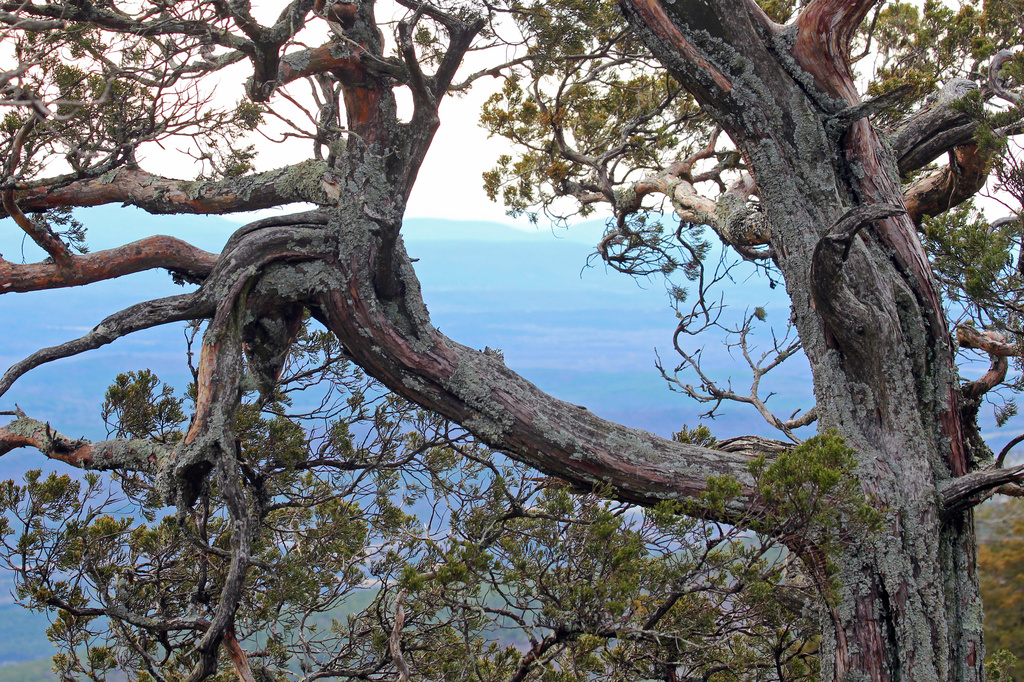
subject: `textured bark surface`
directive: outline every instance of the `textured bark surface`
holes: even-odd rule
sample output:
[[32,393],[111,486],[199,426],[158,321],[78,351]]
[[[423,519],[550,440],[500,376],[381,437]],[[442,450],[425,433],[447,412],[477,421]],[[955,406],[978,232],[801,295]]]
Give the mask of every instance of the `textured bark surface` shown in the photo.
[[[897,161],[865,118],[837,131],[829,125],[835,114],[859,101],[847,61],[850,35],[874,2],[811,2],[793,27],[768,27],[759,12],[743,1],[717,3],[702,17],[690,16],[685,7],[642,0],[625,0],[627,14],[653,50],[703,104],[741,149],[751,165],[772,230],[772,248],[792,299],[794,317],[814,374],[819,425],[837,429],[858,451],[863,488],[886,513],[887,525],[872,545],[849,547],[842,560],[841,599],[824,628],[828,642],[823,660],[827,678],[879,680],[973,680],[982,678],[981,607],[974,570],[974,538],[969,510],[939,508],[936,492],[943,484],[968,472],[952,346],[928,261],[903,202]],[[868,216],[866,225],[842,227],[837,221],[852,210],[888,206],[898,209]],[[902,157],[928,146],[920,129],[905,131]],[[700,52],[697,60],[678,49],[681,44]]]
[[[96,254],[77,256],[60,251],[49,231],[21,226],[54,257],[52,263],[20,265],[0,261],[0,292],[75,286],[156,266],[200,284],[196,292],[139,304],[110,316],[82,338],[40,351],[13,366],[0,381],[0,395],[34,366],[104,345],[134,331],[179,320],[209,319],[199,360],[195,416],[181,444],[157,447],[132,441],[73,442],[23,414],[0,430],[0,453],[25,444],[78,467],[155,469],[164,499],[186,510],[209,475],[216,476],[234,525],[231,568],[214,619],[205,627],[195,681],[214,671],[220,642],[239,655],[231,628],[255,531],[240,488],[234,427],[246,370],[262,392],[272,386],[306,309],[340,339],[350,358],[391,390],[464,426],[483,442],[577,487],[606,487],[621,499],[645,505],[698,498],[714,475],[738,479],[743,492],[718,515],[727,522],[756,515],[750,455],[779,453],[786,445],[764,439],[735,439],[714,450],[668,440],[598,418],[585,409],[549,396],[506,367],[499,354],[464,347],[433,328],[400,234],[406,202],[439,121],[438,105],[482,22],[418,5],[397,27],[398,57],[387,57],[370,2],[337,3],[325,11],[340,42],[281,55],[298,24],[286,12],[274,27],[261,27],[244,14],[235,18],[244,35],[211,33],[208,39],[237,51],[224,59],[252,61],[251,98],[265,102],[279,85],[306,76],[331,76],[347,115],[345,137],[334,140],[329,160],[313,160],[281,170],[210,182],[182,182],[123,167],[95,176],[15,184],[4,192],[4,207],[22,225],[26,212],[118,201],[156,212],[222,212],[306,201],[320,205],[316,211],[254,222],[237,231],[217,256],[167,237],[155,237]],[[989,161],[970,142],[976,126],[948,104],[970,89],[957,84],[885,142],[872,126],[854,84],[849,61],[850,38],[878,0],[812,0],[791,26],[776,25],[750,0],[698,3],[621,0],[622,9],[640,37],[731,138],[751,172],[725,191],[739,205],[756,190],[764,213],[755,221],[734,220],[694,192],[693,156],[636,191],[670,193],[686,214],[709,222],[725,242],[773,260],[783,274],[799,339],[812,367],[820,428],[837,430],[857,452],[862,488],[886,520],[878,534],[843,548],[839,594],[822,619],[824,678],[847,681],[968,682],[981,679],[984,654],[970,507],[988,490],[1020,478],[1020,470],[977,469],[961,416],[977,405],[962,406],[950,333],[915,222],[961,201],[975,191]],[[441,25],[449,41],[432,74],[424,73],[412,35],[424,15]],[[140,29],[125,18],[97,7],[59,16],[132,32]],[[948,151],[956,163],[914,184],[905,198],[899,179]],[[1000,357],[1013,352],[1002,340],[965,328],[960,340]],[[992,370],[967,391],[970,401],[1006,376],[1006,361],[994,359]],[[414,104],[408,122],[398,120],[394,83],[409,86]],[[304,17],[313,3],[295,2],[288,9]],[[248,675],[244,654],[233,657],[239,676]],[[174,29],[190,36],[203,29],[184,22]]]

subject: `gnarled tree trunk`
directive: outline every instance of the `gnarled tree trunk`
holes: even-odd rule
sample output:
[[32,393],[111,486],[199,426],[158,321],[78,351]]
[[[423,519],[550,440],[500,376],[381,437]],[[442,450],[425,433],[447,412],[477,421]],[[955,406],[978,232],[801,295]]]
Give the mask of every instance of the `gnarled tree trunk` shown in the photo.
[[[699,497],[711,476],[735,476],[744,490],[720,515],[727,521],[750,512],[752,479],[745,455],[677,443],[600,419],[584,409],[550,397],[506,367],[498,354],[475,351],[448,339],[432,326],[400,234],[405,203],[439,120],[436,109],[483,20],[460,19],[433,7],[408,2],[413,17],[398,24],[400,57],[386,57],[370,1],[332,4],[326,16],[343,40],[283,57],[277,53],[298,28],[287,13],[272,30],[244,23],[246,37],[219,36],[256,63],[249,96],[264,101],[279,85],[310,74],[329,74],[342,90],[348,128],[333,141],[330,156],[289,170],[215,182],[181,183],[127,168],[113,173],[5,189],[4,208],[53,255],[53,262],[22,266],[0,259],[0,291],[18,291],[78,285],[152,267],[166,267],[202,285],[195,293],[140,304],[108,318],[83,338],[37,353],[11,368],[0,382],[0,394],[31,367],[97,347],[139,329],[185,319],[213,319],[204,338],[194,420],[181,444],[155,447],[134,441],[72,442],[24,415],[0,430],[0,453],[25,444],[77,466],[157,471],[167,499],[187,507],[211,470],[233,495],[232,518],[241,529],[248,523],[233,464],[233,430],[243,366],[272,384],[305,307],[339,337],[355,361],[390,389],[461,424],[490,446],[573,483],[608,486],[623,499],[643,504]],[[706,109],[741,151],[757,183],[773,259],[784,276],[796,326],[813,372],[819,426],[836,429],[859,454],[859,479],[886,519],[878,534],[843,549],[839,594],[824,614],[824,677],[843,680],[967,682],[982,679],[984,652],[969,496],[1019,475],[973,472],[961,411],[952,343],[926,256],[906,208],[898,177],[907,156],[915,169],[960,140],[931,146],[931,137],[961,122],[952,116],[937,125],[913,127],[890,148],[871,127],[854,87],[848,54],[852,34],[876,0],[813,0],[790,27],[773,24],[752,0],[679,1],[621,0],[624,13],[652,51]],[[72,256],[54,235],[37,233],[21,211],[116,200],[163,212],[221,212],[296,201],[317,201],[319,210],[255,223],[238,230],[218,257],[161,237],[86,256]],[[203,661],[191,678],[200,680],[215,668],[217,645],[228,636],[249,557],[242,551],[202,645]],[[443,27],[449,41],[433,75],[424,73],[414,50],[413,30],[424,15]],[[72,3],[61,20],[105,21],[116,30],[126,19]],[[414,111],[409,122],[398,121],[392,88],[405,83],[413,91]],[[126,24],[122,30],[141,34],[153,26]],[[293,11],[305,18],[311,3],[297,2]]]
[[885,512],[885,525],[872,542],[847,548],[841,559],[841,594],[823,629],[828,643],[822,661],[827,678],[858,680],[976,680],[983,676],[982,612],[975,570],[975,543],[970,511],[942,512],[937,491],[970,468],[962,429],[954,350],[927,258],[903,203],[896,157],[864,118],[848,115],[859,100],[849,66],[850,37],[874,2],[823,0],[808,5],[795,25],[778,27],[750,2],[659,3],[654,0],[623,0],[626,15],[651,48],[733,139],[749,162],[771,230],[771,247],[792,301],[792,314],[812,369],[820,428],[836,428],[857,451],[863,488]]

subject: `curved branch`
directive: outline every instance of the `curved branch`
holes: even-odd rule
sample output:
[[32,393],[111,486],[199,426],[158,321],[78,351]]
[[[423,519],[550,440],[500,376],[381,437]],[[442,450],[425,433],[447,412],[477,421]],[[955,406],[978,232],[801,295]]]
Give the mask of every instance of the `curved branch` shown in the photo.
[[4,190],[2,194],[2,205],[4,210],[27,235],[40,247],[47,252],[54,262],[60,267],[68,266],[72,257],[71,253],[66,244],[48,228],[33,223],[23,212],[15,200],[13,190]]
[[1020,94],[1006,89],[1003,84],[1003,80],[999,73],[1004,65],[1015,57],[1012,51],[1004,49],[995,54],[990,63],[988,73],[988,82],[989,86],[997,96],[1005,100],[1018,105],[1024,100]]
[[990,368],[983,376],[976,380],[961,385],[961,392],[966,402],[975,400],[994,388],[1005,380],[1009,365],[1005,356],[992,355]]
[[983,188],[988,178],[992,156],[992,151],[982,151],[976,143],[955,146],[949,153],[950,159],[949,164],[919,179],[904,192],[904,203],[911,218],[919,226],[924,216],[936,216],[964,202]]
[[159,176],[137,169],[119,168],[98,177],[85,179],[61,178],[16,189],[13,196],[24,211],[41,211],[59,207],[83,207],[114,203],[129,204],[155,214],[220,214],[274,207],[292,203],[306,202],[324,205],[333,204],[324,177],[329,169],[323,161],[310,160],[280,169],[216,181],[184,181]]
[[1024,441],[1024,434],[1020,434],[1009,441],[1001,450],[995,460],[994,466],[997,468],[1001,468],[1003,466],[1005,459],[1012,449],[1014,447],[1023,441]]
[[159,268],[186,273],[192,277],[205,277],[212,269],[218,257],[173,237],[157,235],[116,248],[72,257],[66,266],[46,262],[21,265],[0,260],[0,293],[24,292],[83,285],[151,269]]
[[[60,266],[66,266],[72,257],[66,244],[44,224],[37,224],[28,219],[16,202],[13,190],[8,188],[2,192],[2,205],[7,214],[12,217],[19,227]],[[29,134],[43,118],[44,114],[35,111],[15,135],[5,166],[4,175],[11,178],[14,174],[21,159],[22,148]]]
[[199,297],[198,292],[136,304],[108,317],[84,336],[57,346],[42,349],[10,367],[0,380],[0,395],[6,393],[16,380],[32,369],[46,363],[95,349],[136,331],[173,322],[208,316],[212,311],[212,307]]
[[747,492],[729,503],[724,515],[734,519],[753,511],[748,457],[676,442],[601,419],[585,408],[553,398],[506,367],[500,356],[467,348],[444,336],[431,325],[412,266],[400,242],[395,247],[395,268],[404,286],[400,299],[381,302],[373,284],[377,242],[369,236],[375,228],[370,220],[357,223],[346,221],[344,229],[351,236],[341,244],[338,263],[299,263],[274,285],[282,290],[299,282],[319,282],[313,314],[339,338],[355,362],[393,391],[464,426],[486,444],[498,448],[552,476],[563,479],[579,487],[609,486],[619,499],[650,506],[667,499],[697,499],[707,488],[707,477],[726,475],[738,480]]
[[992,356],[1003,357],[1018,357],[1022,354],[1018,344],[1006,342],[1002,334],[992,331],[981,332],[969,325],[959,325],[956,330],[957,340],[960,347],[982,350]]
[[49,424],[30,418],[21,414],[19,418],[0,428],[0,456],[19,447],[31,447],[38,450],[47,457],[81,469],[135,471],[153,473],[170,457],[174,449],[173,445],[138,439],[116,439],[92,443],[86,440],[69,438],[52,429]]

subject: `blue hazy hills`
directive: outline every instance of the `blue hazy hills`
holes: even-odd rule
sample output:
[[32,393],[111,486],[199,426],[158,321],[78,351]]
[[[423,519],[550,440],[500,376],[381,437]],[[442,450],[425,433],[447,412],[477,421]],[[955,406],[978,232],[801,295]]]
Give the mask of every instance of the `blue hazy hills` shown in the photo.
[[[677,363],[671,340],[676,320],[662,280],[639,280],[587,263],[603,227],[597,222],[570,228],[527,231],[499,224],[431,219],[409,219],[404,228],[407,249],[416,259],[424,297],[435,325],[453,339],[476,348],[502,348],[507,365],[552,395],[586,406],[599,415],[666,436],[686,424],[695,425],[703,408],[671,390],[655,370],[656,348],[669,368]],[[90,353],[44,365],[22,378],[0,401],[0,410],[18,406],[70,436],[103,437],[99,408],[105,389],[119,372],[148,368],[179,390],[187,383],[183,326],[176,324],[135,334]],[[83,287],[3,296],[0,300],[0,316],[7,331],[0,353],[0,364],[8,366],[41,347],[60,343],[84,334],[107,315],[139,301],[183,292],[164,271],[151,271]],[[152,234],[172,234],[211,251],[218,251],[238,224],[216,217],[154,216],[132,209],[101,207],[76,212],[88,229],[88,243],[93,252]],[[778,385],[767,382],[780,415],[813,404],[804,360],[795,358],[775,372]],[[788,302],[759,278],[745,283],[730,283],[722,289],[725,300],[742,309],[764,305],[771,321],[783,323],[788,316]],[[712,428],[723,436],[765,430],[751,408],[727,408]],[[691,339],[694,347],[703,346],[705,360],[714,377],[726,382],[734,359],[713,335]],[[7,225],[0,234],[0,251],[8,261],[37,260],[40,254]],[[38,466],[38,455],[12,453],[0,460],[0,478],[16,475],[27,466]],[[749,376],[736,364],[733,385],[740,394],[749,391]]]
[[[414,258],[433,323],[452,339],[476,348],[502,348],[506,364],[549,393],[588,408],[601,416],[666,436],[686,425],[698,424],[701,406],[670,390],[655,368],[656,347],[669,368],[677,363],[670,338],[676,321],[662,280],[638,280],[586,263],[603,231],[600,221],[570,228],[527,231],[500,224],[432,219],[409,219],[403,228],[408,249]],[[174,324],[134,334],[90,353],[45,365],[24,376],[0,401],[0,411],[18,406],[71,437],[103,438],[105,434],[99,408],[106,388],[118,373],[147,368],[180,391],[187,385],[184,326]],[[164,271],[150,271],[83,287],[0,296],[0,316],[5,332],[0,350],[0,362],[5,368],[42,347],[58,344],[84,334],[106,316],[136,302],[183,292]],[[171,234],[214,253],[240,225],[218,217],[154,216],[129,208],[101,207],[75,212],[88,229],[87,242],[93,252],[154,234]],[[0,575],[0,665],[43,659],[53,654],[44,634],[47,618],[12,604],[10,577]],[[776,371],[780,397],[772,399],[781,414],[810,406],[812,399],[804,360],[796,358]],[[788,316],[788,303],[761,280],[725,286],[724,299],[739,307],[766,306],[771,320],[783,323]],[[769,430],[751,408],[727,407],[711,427],[720,437]],[[8,261],[35,262],[43,255],[5,220],[0,223],[0,252]],[[20,478],[28,468],[61,469],[61,464],[44,460],[35,451],[19,450],[0,457],[0,479]],[[724,348],[720,337],[693,339],[705,346],[705,360],[715,376],[725,381],[734,360]],[[34,663],[7,669],[18,679],[34,679],[49,667]],[[748,390],[749,378],[737,364],[734,386],[741,392]]]
[[[587,263],[603,229],[599,221],[564,229],[539,228],[530,232],[501,224],[434,219],[409,219],[403,227],[407,248],[416,259],[424,297],[435,325],[453,339],[475,348],[501,348],[508,366],[556,397],[585,406],[600,416],[668,437],[684,425],[696,426],[706,408],[671,390],[655,369],[656,349],[668,369],[678,363],[671,341],[676,319],[661,279],[637,280]],[[188,382],[183,325],[174,324],[129,336],[93,352],[42,366],[22,378],[0,401],[0,411],[15,405],[72,437],[102,438],[105,434],[99,408],[106,388],[119,372],[149,368],[180,391]],[[5,332],[0,350],[0,365],[6,367],[41,348],[81,336],[109,314],[140,301],[183,292],[164,271],[152,271],[83,287],[0,297],[0,318]],[[153,234],[172,234],[210,251],[218,251],[239,224],[218,217],[152,216],[134,209],[103,207],[76,212],[88,229],[88,244],[94,252]],[[28,613],[11,603],[9,579],[0,575],[0,665],[49,657],[44,615]],[[724,281],[718,292],[734,317],[759,305],[767,311],[767,323],[754,338],[756,358],[771,346],[770,324],[783,329],[790,313],[783,289],[772,290],[763,276]],[[814,404],[806,361],[798,355],[763,379],[761,397],[774,393],[768,404],[782,418]],[[721,332],[682,338],[692,352],[701,348],[705,372],[739,394],[749,393],[750,375],[738,350],[725,348]],[[750,406],[724,405],[717,420],[706,422],[719,438],[749,433],[777,436]],[[0,254],[14,262],[39,260],[40,252],[25,241],[8,220],[0,223]],[[0,457],[0,479],[19,478],[29,468],[60,468],[31,451],[21,450]],[[992,442],[1004,442],[1018,430],[1003,429]],[[693,372],[680,376],[699,385]]]

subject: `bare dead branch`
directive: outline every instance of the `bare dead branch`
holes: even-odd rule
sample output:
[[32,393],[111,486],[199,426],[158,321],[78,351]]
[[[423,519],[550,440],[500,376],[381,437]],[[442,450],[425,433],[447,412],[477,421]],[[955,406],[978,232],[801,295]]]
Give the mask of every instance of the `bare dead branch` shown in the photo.
[[173,322],[201,318],[212,313],[212,305],[204,301],[197,292],[136,304],[106,318],[90,332],[78,339],[60,345],[42,349],[10,367],[0,380],[0,395],[4,394],[16,380],[32,369],[43,364],[98,348],[133,332]]
[[1017,357],[1021,355],[1021,350],[1017,344],[1006,342],[1002,334],[992,331],[982,332],[969,325],[958,325],[956,332],[957,340],[960,347],[982,350],[993,356],[1006,357]]
[[794,443],[758,436],[739,436],[716,442],[716,449],[726,452],[745,454],[749,456],[773,455],[788,451],[794,447]]
[[984,494],[1005,484],[1017,483],[1024,475],[1024,464],[1009,469],[990,467],[952,479],[938,490],[941,512],[947,515],[968,509],[984,501]]
[[407,590],[401,589],[396,598],[394,609],[394,623],[389,638],[389,652],[398,671],[399,681],[406,682],[410,679],[410,669],[401,648],[401,634],[404,626],[405,614],[404,602],[408,594]]

